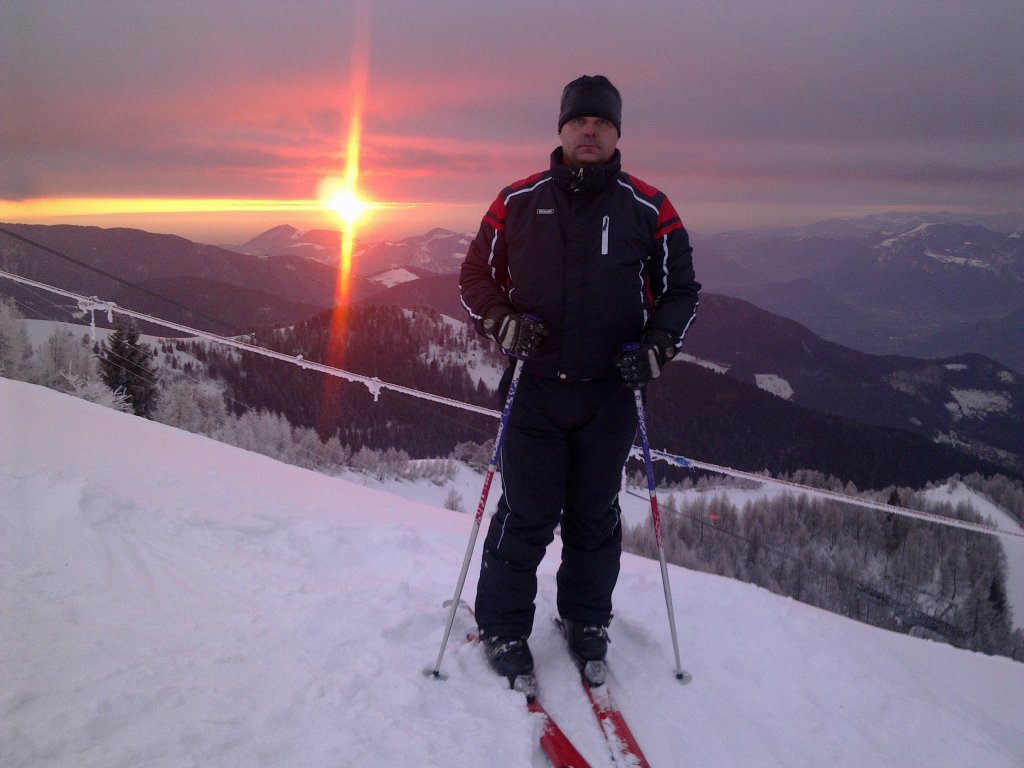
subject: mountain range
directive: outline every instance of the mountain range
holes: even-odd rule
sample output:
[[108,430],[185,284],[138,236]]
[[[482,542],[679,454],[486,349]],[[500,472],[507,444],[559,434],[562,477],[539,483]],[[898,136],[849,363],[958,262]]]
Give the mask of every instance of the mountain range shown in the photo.
[[[413,236],[398,240],[369,243],[356,243],[353,259],[353,270],[363,276],[377,275],[398,268],[412,268],[438,273],[450,273],[457,270],[465,256],[471,236],[436,227],[421,236]],[[224,247],[233,251],[264,258],[285,255],[297,255],[334,267],[338,264],[341,238],[341,233],[328,230],[311,230],[302,232],[289,225],[282,225],[273,228],[243,243]]]
[[[947,214],[887,214],[850,220],[825,221],[799,228],[758,232],[735,232],[693,238],[698,275],[706,290],[746,300],[773,313],[800,322],[821,337],[864,352],[938,358],[971,352],[988,356],[1021,373],[1024,368],[1024,216],[981,217]],[[411,267],[444,275],[457,272],[471,236],[436,228],[419,237],[357,245],[354,271],[366,278],[394,269]],[[339,233],[316,229],[303,233],[285,224],[230,249],[258,256],[300,255],[333,266],[337,263]]]
[[934,357],[973,352],[987,355],[1017,371],[1024,371],[1024,245],[1019,228],[1001,232],[935,215],[929,216],[880,216],[852,222],[830,222],[799,229],[767,233],[735,233],[694,239],[698,274],[706,289],[747,300],[766,310],[798,321],[824,338],[866,352]]
[[[697,245],[705,290],[696,322],[685,343],[688,360],[797,405],[866,425],[898,429],[961,448],[1016,473],[1024,472],[1024,383],[1014,369],[965,347],[933,359],[868,351],[835,341],[790,317],[803,313],[829,318],[836,314],[881,326],[885,317],[953,317],[975,297],[974,322],[992,324],[998,337],[999,322],[983,316],[1012,310],[1023,278],[1020,238],[952,222],[929,225],[909,221],[905,232],[864,234],[853,225],[765,235],[720,235]],[[66,260],[9,238],[0,238],[0,268],[75,292],[114,300],[120,305],[219,333],[294,324],[333,304],[336,270],[330,262],[335,233],[277,227],[237,247],[249,253],[136,230],[4,225],[19,234],[71,258]],[[430,307],[453,318],[465,317],[458,298],[456,273],[468,236],[435,228],[421,237],[358,246],[349,294],[356,303]],[[0,295],[12,294],[37,317],[67,319],[78,307],[54,305],[51,299],[0,279]],[[774,284],[777,296],[804,288],[785,316],[736,295]],[[714,286],[740,286],[727,296]]]

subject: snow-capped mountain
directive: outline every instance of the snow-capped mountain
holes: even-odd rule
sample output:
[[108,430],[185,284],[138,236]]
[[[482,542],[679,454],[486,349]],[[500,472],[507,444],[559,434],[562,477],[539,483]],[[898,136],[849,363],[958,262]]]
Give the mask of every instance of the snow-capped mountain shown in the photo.
[[[897,233],[908,232],[924,224],[959,224],[982,227],[995,232],[1010,233],[1024,231],[1024,212],[986,215],[946,212],[922,212],[890,211],[855,218],[823,220],[789,230],[808,236],[838,238],[879,233]],[[776,230],[781,235],[788,230]]]
[[289,225],[280,225],[262,233],[244,243],[236,245],[225,245],[224,247],[238,252],[261,257],[284,255],[299,256],[323,263],[333,265],[337,263],[342,233],[336,231],[317,229],[302,232]]
[[[352,482],[320,475],[27,384],[0,379],[0,527],[0,613],[0,712],[0,764],[14,768],[123,768],[199,765],[453,767],[486,765],[498,768],[544,765],[536,747],[539,723],[488,668],[478,648],[460,639],[471,627],[458,625],[442,665],[448,680],[436,682],[422,675],[435,661],[445,621],[440,602],[451,596],[471,523],[471,517]],[[609,661],[615,694],[651,764],[743,768],[910,766],[934,768],[1018,768],[1024,760],[1024,664],[872,628],[747,585],[669,566],[684,666],[695,678],[687,687],[676,683],[658,563],[626,555],[616,595]],[[531,638],[544,702],[593,767],[611,768],[608,753],[553,624],[557,539],[540,568],[539,622]],[[476,557],[466,594],[474,590]]]
[[[437,273],[449,273],[456,271],[464,258],[470,239],[469,235],[456,233],[442,228],[435,228],[422,235],[412,236],[398,240],[369,243],[357,243],[352,264],[353,273],[366,277],[398,269],[414,268]],[[286,254],[299,256],[334,266],[338,263],[341,233],[329,230],[311,230],[303,233],[287,224],[273,228],[239,245],[227,247],[243,253],[263,257]]]
[[354,258],[353,272],[367,276],[397,267],[415,268],[441,274],[457,272],[466,254],[471,238],[469,234],[461,234],[440,228],[435,228],[422,235],[409,237],[395,241],[385,241],[366,245],[358,250]]

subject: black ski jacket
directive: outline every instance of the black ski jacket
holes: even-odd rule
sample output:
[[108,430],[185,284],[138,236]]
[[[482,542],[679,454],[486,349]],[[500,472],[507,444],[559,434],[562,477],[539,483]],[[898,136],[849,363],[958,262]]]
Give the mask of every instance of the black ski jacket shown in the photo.
[[700,287],[695,278],[688,235],[672,204],[663,193],[621,170],[619,150],[606,166],[573,168],[563,163],[561,146],[552,153],[550,169],[507,186],[489,207],[460,271],[461,300],[482,335],[484,316],[497,305],[538,316],[551,331],[524,365],[524,372],[571,381],[620,375],[612,362],[625,343],[639,341],[644,331],[653,327],[669,333],[678,348],[695,315]]

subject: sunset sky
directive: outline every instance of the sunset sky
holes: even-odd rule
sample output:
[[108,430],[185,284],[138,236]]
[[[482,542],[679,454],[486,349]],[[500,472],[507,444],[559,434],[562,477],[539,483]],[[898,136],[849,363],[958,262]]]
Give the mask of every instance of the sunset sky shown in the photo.
[[[185,0],[1,0],[0,5],[0,221],[134,226],[219,243],[239,242],[275,225],[332,226],[316,196],[322,180],[358,167],[357,194],[382,205],[364,217],[360,238],[417,235],[436,225],[470,232],[500,187],[543,168],[557,140],[558,99],[563,85],[581,74],[607,74],[624,95],[622,156],[625,169],[667,192],[693,233],[790,224],[890,210],[947,210],[984,213],[1024,210],[1024,3],[1019,0],[937,0],[634,2],[492,2]],[[358,118],[358,164],[348,164],[352,118]]]

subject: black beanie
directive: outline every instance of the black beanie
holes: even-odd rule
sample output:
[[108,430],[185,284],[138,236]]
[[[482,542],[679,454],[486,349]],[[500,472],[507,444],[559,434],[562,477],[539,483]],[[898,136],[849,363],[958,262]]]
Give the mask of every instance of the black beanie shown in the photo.
[[558,131],[560,132],[565,123],[578,117],[596,117],[603,118],[614,124],[620,137],[621,135],[621,116],[622,102],[620,93],[610,81],[602,75],[590,76],[584,75],[566,85],[562,92],[560,114],[558,120]]

